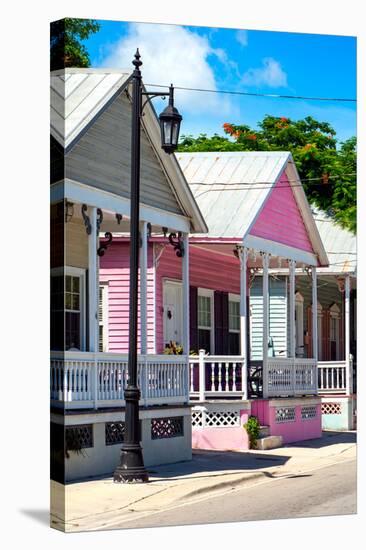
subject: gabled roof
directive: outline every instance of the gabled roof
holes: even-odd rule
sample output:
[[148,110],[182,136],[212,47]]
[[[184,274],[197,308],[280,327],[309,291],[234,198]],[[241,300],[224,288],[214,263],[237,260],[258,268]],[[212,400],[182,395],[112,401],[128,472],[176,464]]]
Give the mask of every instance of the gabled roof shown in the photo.
[[356,236],[349,231],[341,227],[333,221],[333,219],[320,209],[312,207],[314,218],[329,259],[329,266],[327,267],[318,269],[319,273],[327,273],[340,274],[345,273],[356,274],[357,268],[357,241]]
[[130,71],[112,71],[108,69],[94,69],[69,68],[51,72],[51,135],[67,150],[73,142],[101,110],[106,107],[109,103],[128,83],[130,76]]
[[208,236],[214,238],[223,238],[244,239],[249,233],[254,223],[282,173],[286,171],[289,180],[305,226],[311,240],[314,251],[317,255],[321,265],[328,265],[327,257],[323,246],[291,154],[287,152],[201,152],[196,153],[177,153],[177,157],[186,178],[209,228]]
[[[131,80],[132,70],[67,68],[51,72],[51,134],[59,144],[63,147],[66,155],[81,137],[105,110],[128,86]],[[168,155],[161,148],[161,143],[159,123],[155,112],[150,102],[145,106],[142,124],[169,183],[182,209],[182,213],[190,219],[192,233],[198,232],[203,233],[207,231],[206,224],[174,154]]]

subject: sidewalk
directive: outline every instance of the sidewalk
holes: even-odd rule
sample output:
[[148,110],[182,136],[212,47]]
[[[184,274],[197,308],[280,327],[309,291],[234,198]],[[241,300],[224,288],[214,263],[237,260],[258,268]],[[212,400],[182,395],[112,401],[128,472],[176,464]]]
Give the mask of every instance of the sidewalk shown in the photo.
[[150,478],[149,483],[139,484],[115,484],[111,476],[69,484],[64,486],[51,480],[54,504],[51,525],[56,528],[63,530],[64,518],[66,532],[105,529],[117,520],[132,519],[138,516],[174,507],[182,503],[207,498],[212,494],[229,491],[240,486],[249,485],[279,477],[295,475],[308,470],[320,468],[340,461],[344,461],[356,457],[356,432],[323,432],[322,438],[267,451],[226,452],[210,451],[193,451],[193,460],[174,464],[157,466],[148,469]]

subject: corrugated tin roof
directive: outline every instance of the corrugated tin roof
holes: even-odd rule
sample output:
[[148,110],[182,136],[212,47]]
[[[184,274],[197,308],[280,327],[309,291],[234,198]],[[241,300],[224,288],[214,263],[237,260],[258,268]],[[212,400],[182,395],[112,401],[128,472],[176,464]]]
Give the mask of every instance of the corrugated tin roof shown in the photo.
[[66,69],[51,72],[51,135],[66,149],[92,120],[97,113],[105,106],[129,79],[131,71],[113,71],[109,69],[80,69],[66,68]]
[[[271,184],[275,184],[286,164],[290,154],[286,152],[210,152],[206,153],[177,153],[176,155],[195,198],[209,228],[208,237],[230,237],[234,238],[243,237],[251,225],[256,215],[266,199],[272,188]],[[259,185],[263,183],[268,185]]]
[[342,228],[337,224],[324,212],[317,208],[312,207],[314,218],[329,259],[329,267],[316,269],[320,273],[356,273],[357,265],[357,243],[356,236],[349,231]]

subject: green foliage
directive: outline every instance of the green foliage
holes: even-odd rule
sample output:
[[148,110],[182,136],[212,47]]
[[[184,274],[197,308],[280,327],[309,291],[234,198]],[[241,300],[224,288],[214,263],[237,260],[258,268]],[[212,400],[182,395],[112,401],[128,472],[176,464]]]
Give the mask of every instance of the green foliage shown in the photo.
[[247,423],[243,425],[248,434],[249,438],[249,444],[251,449],[256,449],[257,447],[257,439],[259,438],[260,432],[260,424],[257,417],[252,415],[253,416],[249,416]]
[[356,175],[351,175],[356,173],[356,137],[351,138],[337,147],[336,132],[329,123],[317,121],[311,116],[295,121],[285,117],[277,117],[266,115],[262,121],[258,123],[259,130],[254,130],[246,125],[223,124],[224,132],[228,137],[215,134],[212,138],[203,133],[196,138],[189,136],[182,136],[178,151],[290,151],[293,157],[309,201],[327,212],[343,227],[356,232]]
[[50,59],[51,63],[51,70],[61,69],[65,67],[90,67],[90,62],[89,54],[81,41],[87,39],[90,35],[99,31],[100,25],[95,20],[89,19],[81,19],[66,18],[51,23]]

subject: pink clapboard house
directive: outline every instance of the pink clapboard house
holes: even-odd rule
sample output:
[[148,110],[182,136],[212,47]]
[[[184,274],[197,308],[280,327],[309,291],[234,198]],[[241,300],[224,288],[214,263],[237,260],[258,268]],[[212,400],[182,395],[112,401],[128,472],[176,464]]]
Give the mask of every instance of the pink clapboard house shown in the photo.
[[[206,153],[177,153],[178,162],[208,227],[208,233],[191,235],[184,247],[184,255],[189,257],[189,293],[183,292],[182,279],[181,235],[167,227],[161,229],[161,233],[150,233],[148,228],[142,226],[140,266],[141,292],[140,344],[149,354],[163,354],[188,342],[185,328],[189,317],[189,380],[192,409],[192,446],[196,448],[219,449],[248,449],[248,439],[243,426],[251,414],[256,415],[263,427],[260,443],[263,448],[321,436],[320,399],[317,395],[317,343],[316,316],[313,333],[313,357],[297,357],[295,350],[296,340],[295,306],[296,276],[308,274],[312,282],[312,301],[317,304],[317,283],[316,268],[329,263],[291,154],[287,152],[211,152]],[[126,353],[128,348],[129,236],[125,233],[114,233],[112,242],[100,262],[99,278],[101,286],[101,345],[106,352]]]

